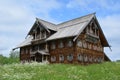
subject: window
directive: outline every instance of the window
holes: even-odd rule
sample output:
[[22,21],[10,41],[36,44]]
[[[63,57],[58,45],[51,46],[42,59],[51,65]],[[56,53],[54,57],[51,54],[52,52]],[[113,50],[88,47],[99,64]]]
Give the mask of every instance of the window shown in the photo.
[[68,40],[67,46],[70,47],[74,46],[73,45],[73,44],[72,40]]
[[88,59],[87,55],[84,55],[84,61],[87,62],[88,60]]
[[63,41],[60,41],[58,46],[59,48],[63,48],[64,46]]
[[43,34],[43,38],[46,38],[46,31],[44,31]]
[[59,60],[60,62],[64,61],[64,55],[62,54],[59,55]]
[[78,61],[83,61],[83,57],[82,54],[78,54],[77,59],[78,57]]
[[93,47],[94,50],[97,50],[97,46],[95,44]]
[[83,45],[84,46],[82,47],[87,48],[87,44],[84,40]]
[[82,47],[82,41],[78,39],[77,41],[77,45],[78,47]]
[[98,62],[97,61],[96,57],[93,58],[94,62]]
[[51,47],[51,49],[55,49],[56,47],[55,42],[52,42]]
[[69,61],[72,61],[73,59],[73,54],[69,54],[67,57],[68,62]]
[[89,62],[92,62],[92,56],[89,57]]
[[88,48],[91,49],[92,49],[92,45],[90,44],[88,44]]
[[103,62],[103,58],[101,57],[97,58],[100,60],[97,62]]
[[56,60],[56,56],[51,56],[51,62],[55,62]]

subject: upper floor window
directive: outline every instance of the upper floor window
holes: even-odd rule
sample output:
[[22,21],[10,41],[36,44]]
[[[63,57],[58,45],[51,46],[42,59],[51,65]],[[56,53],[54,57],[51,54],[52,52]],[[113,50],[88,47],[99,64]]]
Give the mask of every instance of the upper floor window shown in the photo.
[[55,42],[52,42],[51,45],[51,49],[55,49],[56,47]]
[[90,44],[88,44],[88,48],[91,49],[92,49],[92,45]]
[[83,47],[86,48],[87,48],[87,44],[84,40],[83,42]]
[[68,47],[72,47],[73,45],[73,44],[72,40],[68,40],[67,45]]
[[82,41],[78,39],[77,41],[77,45],[78,47],[82,47]]
[[59,48],[63,48],[64,46],[63,41],[60,41],[58,46]]
[[41,39],[46,38],[46,31],[42,31],[41,34],[41,38],[43,38]]

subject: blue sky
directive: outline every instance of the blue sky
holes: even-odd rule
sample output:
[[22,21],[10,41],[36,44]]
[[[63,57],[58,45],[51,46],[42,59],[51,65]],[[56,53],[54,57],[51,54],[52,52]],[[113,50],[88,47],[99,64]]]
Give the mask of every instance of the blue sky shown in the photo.
[[120,59],[120,50],[119,52],[120,46],[120,34],[119,30],[120,26],[120,0],[78,0],[1,0],[0,3],[0,54],[2,54],[6,56],[9,56],[9,53],[11,50],[13,48],[24,40],[26,35],[32,26],[34,22],[36,17],[49,21],[49,22],[58,23],[62,22],[75,18],[95,12],[98,20],[109,43],[112,47],[112,52],[108,49],[110,48],[105,48],[105,52],[111,60],[116,60]]

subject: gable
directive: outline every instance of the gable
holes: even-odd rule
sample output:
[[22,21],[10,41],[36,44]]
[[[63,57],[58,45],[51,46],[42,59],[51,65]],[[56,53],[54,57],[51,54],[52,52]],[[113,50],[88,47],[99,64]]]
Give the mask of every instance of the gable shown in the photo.
[[41,28],[46,29],[47,32],[50,32],[50,30],[54,31],[58,31],[57,30],[55,26],[56,25],[49,22],[36,18],[36,20],[33,25],[29,32],[28,33],[29,36],[33,31],[34,30],[38,27]]
[[[94,43],[98,40],[102,41],[101,42],[101,45],[104,47],[110,47],[107,41],[101,28],[96,18],[95,16],[92,20],[91,18],[91,20],[87,26],[85,27],[83,31],[74,38],[74,42],[82,32],[85,31],[86,36],[86,40],[90,42],[94,42]],[[88,30],[89,30],[89,31],[88,32]]]
[[94,14],[89,14],[89,15],[82,17],[78,18],[65,22],[62,23],[57,25],[57,27],[58,31],[47,39],[46,41],[48,41],[62,38],[71,37],[77,36],[77,35],[81,33],[86,26],[87,24],[88,26],[88,24],[94,16]]

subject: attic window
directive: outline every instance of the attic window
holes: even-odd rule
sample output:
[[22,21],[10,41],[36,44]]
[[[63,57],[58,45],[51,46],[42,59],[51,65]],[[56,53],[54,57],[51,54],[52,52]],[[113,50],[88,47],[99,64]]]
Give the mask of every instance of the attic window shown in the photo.
[[73,59],[73,54],[69,54],[67,57],[68,62],[69,61],[72,61]]
[[46,38],[46,31],[42,31],[41,33],[41,37],[42,39]]

